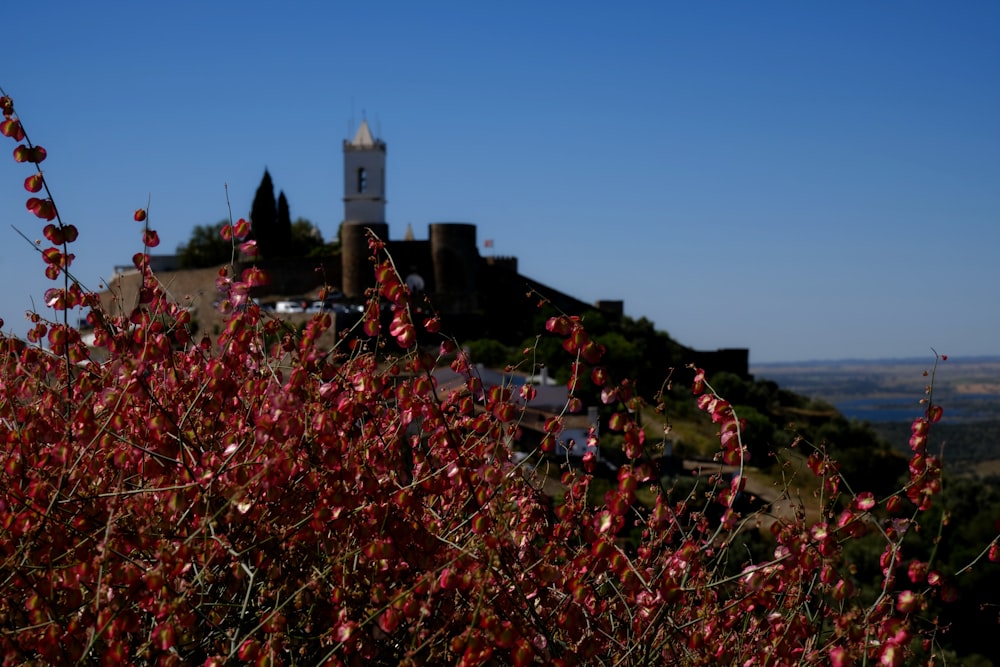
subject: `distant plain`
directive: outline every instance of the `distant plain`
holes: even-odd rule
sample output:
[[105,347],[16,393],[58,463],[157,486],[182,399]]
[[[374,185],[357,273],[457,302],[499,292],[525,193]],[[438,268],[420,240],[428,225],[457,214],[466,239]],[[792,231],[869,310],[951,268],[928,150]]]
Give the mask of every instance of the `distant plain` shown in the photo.
[[1000,475],[1000,357],[950,358],[936,363],[930,352],[927,359],[868,360],[774,363],[753,365],[751,371],[758,380],[773,380],[783,388],[830,403],[848,418],[867,422],[897,448],[908,452],[909,424],[926,409],[923,400],[928,399],[944,407],[944,417],[935,429],[931,450],[943,452],[946,468],[956,472],[986,476]]

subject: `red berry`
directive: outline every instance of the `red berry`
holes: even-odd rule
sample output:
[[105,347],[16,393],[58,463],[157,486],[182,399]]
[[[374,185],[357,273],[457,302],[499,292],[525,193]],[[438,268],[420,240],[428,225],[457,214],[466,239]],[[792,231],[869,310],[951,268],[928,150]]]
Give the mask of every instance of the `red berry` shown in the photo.
[[42,189],[44,182],[42,175],[39,173],[35,173],[25,179],[24,186],[26,190],[33,193],[37,193]]
[[23,140],[25,136],[23,130],[19,121],[15,119],[8,119],[0,122],[0,133],[17,141]]

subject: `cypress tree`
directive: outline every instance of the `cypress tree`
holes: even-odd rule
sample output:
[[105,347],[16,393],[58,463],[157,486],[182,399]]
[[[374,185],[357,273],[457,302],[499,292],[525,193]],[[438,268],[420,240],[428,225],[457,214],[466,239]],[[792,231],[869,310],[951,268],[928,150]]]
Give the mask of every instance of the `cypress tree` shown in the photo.
[[292,251],[292,225],[288,203],[284,193],[280,190],[277,202],[276,244],[278,253],[282,256],[289,256]]
[[258,251],[263,258],[272,258],[280,254],[280,242],[277,227],[277,211],[273,188],[273,184],[269,171],[265,169],[264,175],[255,195],[250,214],[253,237],[257,241]]

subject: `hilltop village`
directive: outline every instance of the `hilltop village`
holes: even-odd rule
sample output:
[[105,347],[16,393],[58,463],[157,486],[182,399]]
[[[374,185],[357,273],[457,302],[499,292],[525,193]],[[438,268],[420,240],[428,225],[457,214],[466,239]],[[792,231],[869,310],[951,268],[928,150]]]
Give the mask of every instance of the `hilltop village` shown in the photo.
[[[270,308],[280,299],[315,294],[323,284],[335,287],[346,303],[358,303],[374,280],[367,234],[372,233],[384,240],[397,269],[413,291],[424,293],[441,317],[444,329],[458,340],[490,338],[512,346],[538,333],[539,301],[544,301],[564,313],[577,315],[596,310],[609,320],[623,318],[623,301],[611,299],[588,304],[519,273],[517,257],[480,255],[476,225],[465,222],[430,222],[426,240],[417,239],[408,225],[403,239],[392,239],[386,213],[386,143],[373,135],[367,121],[362,121],[352,139],[343,141],[343,190],[344,216],[339,235],[340,253],[316,258],[265,258],[252,261],[270,274],[271,284],[253,295]],[[211,332],[223,322],[216,307],[218,296],[213,289],[217,269],[179,270],[177,255],[155,255],[150,258],[151,266],[171,295],[190,300],[192,311],[202,331]],[[690,351],[690,361],[711,371],[724,370],[748,378],[748,349],[725,349],[713,351]],[[127,304],[137,278],[132,267],[119,267],[104,299],[105,307],[116,309],[112,294],[127,296],[120,301]],[[292,313],[278,313],[295,321],[305,316]]]

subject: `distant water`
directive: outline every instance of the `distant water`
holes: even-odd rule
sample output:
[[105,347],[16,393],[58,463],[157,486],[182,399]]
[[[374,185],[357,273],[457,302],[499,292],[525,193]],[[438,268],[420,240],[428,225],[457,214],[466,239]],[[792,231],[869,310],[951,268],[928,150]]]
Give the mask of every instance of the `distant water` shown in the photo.
[[921,414],[925,408],[911,398],[888,399],[884,398],[866,398],[846,401],[835,404],[835,406],[846,418],[874,422],[888,422],[911,421]]
[[[896,398],[882,397],[846,400],[834,403],[836,407],[846,418],[872,422],[909,422],[924,413],[925,407],[911,397],[902,397]],[[977,421],[997,418],[1000,395],[992,394],[966,394],[957,396],[942,397],[941,402],[945,409],[945,417],[950,421]]]

